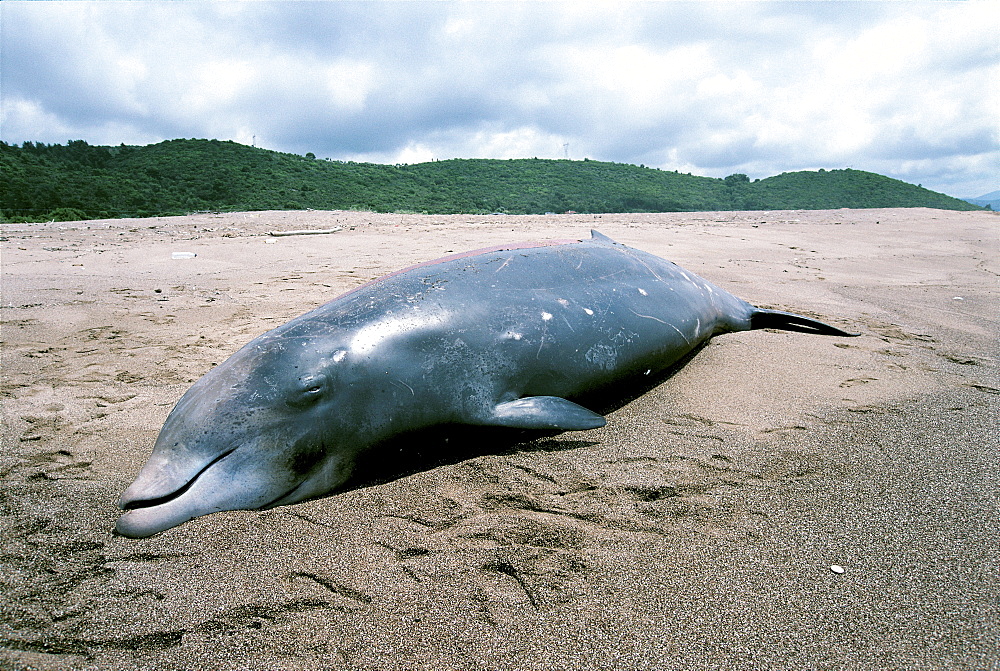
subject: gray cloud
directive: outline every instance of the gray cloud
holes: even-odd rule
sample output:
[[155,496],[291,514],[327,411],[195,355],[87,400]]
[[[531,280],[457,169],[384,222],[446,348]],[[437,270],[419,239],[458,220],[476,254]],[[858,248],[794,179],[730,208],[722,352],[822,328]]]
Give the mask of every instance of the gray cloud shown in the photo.
[[788,170],[850,166],[876,171],[957,195],[971,196],[995,189],[1000,150],[998,77],[1000,13],[994,3],[654,3],[594,5],[588,3],[256,2],[32,3],[0,2],[2,62],[2,139],[7,142],[84,140],[101,144],[139,144],[177,137],[218,137],[301,154],[395,163],[454,157],[562,156],[566,143],[571,157],[637,163],[716,177],[740,171],[760,178]]

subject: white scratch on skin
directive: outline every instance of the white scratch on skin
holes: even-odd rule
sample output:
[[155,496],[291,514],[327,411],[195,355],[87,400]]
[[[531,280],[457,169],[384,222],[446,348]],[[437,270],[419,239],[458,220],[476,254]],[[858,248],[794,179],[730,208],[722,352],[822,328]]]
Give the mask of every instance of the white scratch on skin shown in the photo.
[[[536,359],[538,359],[542,350],[543,349],[548,330],[548,325],[547,323],[543,325],[543,329],[540,335],[539,342],[538,350],[536,352]],[[544,312],[542,314],[544,322],[546,322],[552,318],[551,314]]]
[[645,315],[638,313],[633,310],[629,310],[638,317],[652,319],[656,321],[671,327],[673,329],[683,338],[685,342],[690,346],[691,342],[685,334],[679,329],[676,326],[656,317],[649,315]]
[[651,267],[641,258],[637,255],[626,251],[627,254],[637,261],[646,268],[648,272],[660,282],[665,282],[664,278]]
[[498,272],[507,266],[511,261],[513,257],[508,257],[504,262],[499,268],[497,268],[495,272]]
[[396,379],[398,380],[393,381],[393,384],[400,384],[410,391],[411,395],[415,396],[415,393],[412,387],[411,387],[400,379]]
[[648,296],[648,293],[642,288],[638,288],[639,293],[644,296]]
[[613,278],[623,274],[627,271],[624,270],[619,270],[614,272],[594,278],[599,281],[605,281]]
[[647,315],[641,314],[635,311],[630,309],[631,312],[637,316],[643,318],[652,319],[661,323],[669,325],[668,322],[651,315]]
[[688,345],[692,344],[691,343],[690,340],[686,337],[682,331],[675,326],[671,324],[667,324],[672,328],[683,338]]

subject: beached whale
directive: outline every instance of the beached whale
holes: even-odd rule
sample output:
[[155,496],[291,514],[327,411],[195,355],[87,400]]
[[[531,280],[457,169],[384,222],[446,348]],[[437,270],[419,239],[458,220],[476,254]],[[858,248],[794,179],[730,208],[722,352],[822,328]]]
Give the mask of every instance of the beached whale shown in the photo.
[[803,316],[758,308],[666,260],[620,244],[594,231],[590,240],[515,244],[449,256],[377,279],[258,337],[195,383],[170,412],[147,463],[121,498],[117,533],[142,538],[214,511],[269,508],[326,494],[346,482],[359,453],[401,433],[435,425],[458,424],[550,430],[585,430],[605,425],[604,417],[570,400],[626,380],[662,372],[715,334],[759,328],[778,328],[839,336],[856,335]]

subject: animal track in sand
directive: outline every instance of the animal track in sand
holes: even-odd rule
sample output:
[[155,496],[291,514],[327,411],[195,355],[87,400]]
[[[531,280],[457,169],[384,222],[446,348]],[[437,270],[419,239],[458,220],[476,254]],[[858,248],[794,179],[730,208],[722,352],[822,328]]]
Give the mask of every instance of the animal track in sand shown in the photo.
[[963,354],[958,354],[946,352],[938,352],[939,356],[945,359],[949,362],[965,366],[975,366],[980,365],[984,362],[980,358]]
[[849,388],[854,386],[868,384],[868,383],[878,381],[878,378],[870,377],[862,377],[858,378],[854,378],[848,379],[840,383],[840,388]]
[[886,324],[878,323],[880,324],[869,324],[869,326],[884,342],[895,342],[907,344],[920,343],[935,343],[939,341],[931,335],[915,333],[911,333],[896,325]]
[[129,333],[118,327],[110,325],[106,325],[83,329],[76,334],[82,339],[91,341],[94,340],[115,340],[119,339],[123,336]]
[[357,612],[372,603],[374,598],[362,591],[337,582],[330,578],[313,573],[296,571],[290,574],[289,579],[293,582],[306,581],[319,586],[328,592],[344,598],[349,603],[340,605],[328,604],[333,608],[347,612]]
[[81,460],[69,450],[56,450],[52,452],[43,452],[25,460],[26,465],[42,467],[39,471],[27,478],[42,478],[48,480],[94,480],[93,475],[90,471],[91,462]]
[[104,407],[117,404],[124,403],[136,397],[136,393],[123,393],[119,394],[103,394],[91,396],[84,396],[80,398],[95,399],[97,407]]
[[762,470],[761,477],[767,480],[782,482],[811,479],[836,466],[833,463],[819,455],[785,449],[769,460]]
[[29,425],[29,428],[22,433],[20,440],[23,442],[35,441],[44,439],[48,439],[64,430],[69,426],[69,422],[64,418],[57,414],[40,416],[32,415],[22,415],[21,419]]

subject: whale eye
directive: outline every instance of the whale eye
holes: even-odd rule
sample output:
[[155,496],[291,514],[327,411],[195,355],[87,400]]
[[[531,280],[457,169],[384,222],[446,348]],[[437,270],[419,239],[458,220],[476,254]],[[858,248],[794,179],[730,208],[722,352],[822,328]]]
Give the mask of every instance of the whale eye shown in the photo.
[[302,407],[314,403],[324,396],[327,388],[327,382],[325,376],[321,375],[305,375],[299,378],[297,387],[287,400],[288,404],[297,407]]

